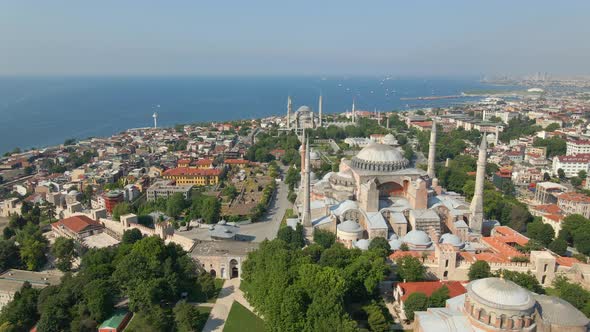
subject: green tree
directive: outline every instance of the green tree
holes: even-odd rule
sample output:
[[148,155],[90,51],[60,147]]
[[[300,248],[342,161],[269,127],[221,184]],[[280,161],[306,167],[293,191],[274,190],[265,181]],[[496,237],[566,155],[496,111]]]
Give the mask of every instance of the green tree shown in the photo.
[[566,255],[567,251],[567,242],[563,239],[558,238],[554,240],[549,244],[548,249],[549,249],[559,255],[562,256]]
[[208,315],[206,314],[201,314],[197,308],[193,305],[189,304],[184,301],[176,303],[173,310],[174,314],[174,320],[176,324],[176,327],[179,332],[184,332],[199,331],[204,325],[207,319]]
[[472,281],[477,279],[481,279],[490,277],[492,276],[491,269],[489,265],[486,261],[478,260],[470,266],[468,274],[469,280]]
[[381,237],[377,237],[373,239],[372,239],[369,245],[368,249],[374,251],[376,251],[379,255],[383,257],[387,257],[391,251],[391,249],[389,243],[385,238]]
[[125,244],[133,244],[143,238],[143,236],[140,230],[136,228],[132,228],[134,229],[126,230],[123,234],[122,239],[122,243]]
[[115,205],[112,210],[112,216],[114,220],[118,221],[120,220],[120,216],[127,214],[131,212],[131,208],[128,203],[124,202],[122,202]]
[[297,224],[297,226],[295,230],[288,226],[280,228],[276,237],[297,248],[302,248],[305,244],[305,239],[303,235],[303,228],[301,224]]
[[557,123],[551,123],[545,127],[545,131],[550,132],[552,132],[560,128],[560,125]]
[[8,332],[27,331],[31,329],[35,324],[39,317],[37,310],[37,301],[39,294],[39,290],[32,288],[31,283],[25,282],[19,291],[14,294],[14,298],[7,304],[2,309],[0,312],[0,330]]
[[326,230],[316,229],[314,232],[313,236],[314,242],[320,245],[325,249],[330,248],[335,242],[336,238],[335,234],[331,232]]
[[386,316],[385,316],[381,307],[376,304],[372,304],[365,307],[364,309],[367,314],[368,318],[368,323],[371,331],[378,332],[383,332],[390,331],[390,325],[387,320]]
[[167,201],[166,207],[166,211],[167,215],[173,218],[177,218],[182,212],[186,207],[186,202],[184,197],[182,193],[174,193]]
[[46,260],[45,253],[47,249],[47,240],[41,233],[40,229],[36,226],[30,223],[28,223],[23,230],[17,233],[17,240],[20,244],[19,251],[22,261],[28,270],[38,270],[45,264]]
[[587,175],[587,172],[584,170],[580,170],[578,173],[578,177],[582,179],[586,179]]
[[502,270],[498,272],[498,276],[503,276],[504,279],[510,280],[522,287],[527,289],[530,291],[540,294],[544,294],[544,290],[534,275],[529,271],[525,273],[518,272],[506,270]]
[[554,230],[552,226],[548,224],[546,224],[539,220],[540,221],[535,221],[527,225],[527,236],[538,241],[546,246],[550,244],[555,236]]
[[579,310],[584,310],[590,301],[590,292],[584,289],[580,284],[569,282],[566,278],[562,276],[557,276],[554,280],[552,285],[556,291],[558,296],[571,304]]
[[21,264],[19,252],[19,248],[15,244],[13,240],[0,240],[0,271],[3,271],[7,269],[20,267]]
[[566,178],[565,171],[561,168],[559,168],[558,171],[558,177],[563,180],[564,179]]
[[434,291],[429,298],[429,302],[428,307],[445,307],[446,305],[446,300],[450,299],[449,295],[449,291],[448,287],[445,285],[440,288]]
[[570,183],[575,187],[579,187],[581,185],[583,180],[580,178],[576,176],[575,176],[571,178],[570,179]]
[[222,195],[226,196],[230,200],[234,199],[237,195],[238,193],[236,187],[232,185],[227,185],[222,191]]
[[407,255],[400,258],[396,261],[397,273],[400,279],[406,282],[410,282],[421,281],[425,279],[426,268],[422,264],[419,259],[412,256]]
[[58,237],[55,241],[51,249],[51,254],[55,257],[57,261],[56,266],[60,271],[71,271],[72,263],[76,255],[74,245],[73,239],[62,237]]
[[409,321],[413,321],[415,316],[414,317],[415,312],[420,311],[425,311],[428,307],[428,298],[425,293],[419,292],[414,292],[408,296],[408,297],[404,302],[404,309],[406,316]]
[[114,300],[113,296],[115,291],[112,286],[109,280],[98,279],[90,282],[84,287],[83,296],[91,318],[97,322],[101,322],[108,318],[112,314],[114,307]]

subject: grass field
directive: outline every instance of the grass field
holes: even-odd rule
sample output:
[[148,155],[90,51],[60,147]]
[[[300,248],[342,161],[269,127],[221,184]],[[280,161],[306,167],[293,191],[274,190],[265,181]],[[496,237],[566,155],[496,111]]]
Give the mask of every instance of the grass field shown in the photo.
[[285,213],[282,219],[280,226],[280,228],[286,227],[287,226],[286,221],[289,217],[290,218],[294,217],[294,214],[293,209],[286,209]]
[[234,301],[233,303],[224,327],[224,332],[253,332],[264,331],[264,322],[258,317],[253,313],[239,303]]
[[[153,328],[146,320],[144,316],[140,314],[135,314],[127,326],[124,330],[126,332],[144,332],[159,331]],[[201,331],[203,328],[212,309],[212,307],[198,306],[196,307],[203,316],[201,323],[195,331]]]

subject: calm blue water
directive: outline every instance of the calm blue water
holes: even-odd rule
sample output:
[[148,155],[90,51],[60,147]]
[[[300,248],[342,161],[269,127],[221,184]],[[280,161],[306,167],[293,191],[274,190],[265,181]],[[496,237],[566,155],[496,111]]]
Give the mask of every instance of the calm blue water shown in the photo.
[[412,107],[444,106],[473,100],[469,98],[431,101],[401,101],[399,97],[412,97],[436,95],[454,95],[467,90],[511,87],[494,87],[481,83],[474,79],[395,79],[385,80],[381,78],[251,78],[177,78],[6,78],[0,78],[0,154],[18,146],[22,148],[40,147],[62,143],[66,138],[85,138],[93,136],[109,136],[128,128],[151,126],[153,121],[151,116],[156,105],[161,105],[159,109],[159,125],[170,126],[180,123],[250,118],[286,113],[287,94],[292,96],[295,109],[302,105],[309,105],[315,110],[317,106],[317,98],[321,91],[324,97],[324,113],[341,112],[351,108],[351,100],[355,97],[357,109],[370,110],[401,110]]

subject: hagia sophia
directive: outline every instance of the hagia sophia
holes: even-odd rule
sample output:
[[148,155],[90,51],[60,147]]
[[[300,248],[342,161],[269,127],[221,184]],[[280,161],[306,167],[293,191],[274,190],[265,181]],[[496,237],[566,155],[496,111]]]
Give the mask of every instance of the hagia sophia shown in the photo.
[[[311,240],[314,230],[321,229],[335,233],[337,240],[349,248],[367,249],[372,239],[379,237],[387,239],[393,252],[389,258],[393,261],[408,254],[421,259],[431,279],[450,280],[467,280],[469,268],[477,260],[486,260],[493,271],[505,269],[513,271],[533,273],[542,286],[548,286],[559,273],[586,286],[590,277],[590,266],[570,257],[563,257],[549,251],[533,251],[528,255],[521,253],[516,247],[525,245],[530,239],[516,231],[493,220],[484,220],[483,205],[484,184],[487,153],[487,141],[484,135],[478,150],[475,192],[470,202],[460,194],[448,191],[441,187],[435,173],[435,163],[437,128],[433,120],[426,171],[418,168],[405,158],[394,136],[389,134],[363,148],[350,159],[343,158],[340,162],[338,172],[331,172],[318,179],[311,170],[314,155],[305,136],[305,131],[301,132],[301,159],[302,181],[296,205],[299,220],[305,228],[307,238]],[[310,119],[317,119],[308,107]]]

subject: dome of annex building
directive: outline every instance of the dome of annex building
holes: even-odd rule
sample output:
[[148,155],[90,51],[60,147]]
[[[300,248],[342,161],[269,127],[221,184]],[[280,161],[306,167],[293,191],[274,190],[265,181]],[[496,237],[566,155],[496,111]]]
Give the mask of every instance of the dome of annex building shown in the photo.
[[362,149],[356,156],[352,158],[352,166],[358,169],[376,171],[384,171],[384,172],[397,170],[406,168],[409,164],[408,160],[404,158],[400,150],[389,145],[384,144],[372,143]]
[[450,244],[455,247],[460,247],[464,246],[464,242],[457,236],[451,233],[446,233],[442,235],[440,239],[440,243],[445,244]]
[[391,250],[399,250],[401,247],[403,243],[400,239],[393,239],[388,242]]
[[319,154],[315,151],[313,149],[310,153],[310,160],[319,160],[320,158]]
[[416,246],[427,246],[431,245],[432,242],[430,238],[424,231],[418,230],[413,230],[409,232],[403,237],[403,242]]
[[467,293],[471,302],[477,303],[486,307],[508,311],[527,312],[533,312],[536,302],[532,295],[532,293],[513,282],[502,278],[491,277],[489,278],[479,279],[472,282],[467,285]]
[[347,220],[337,225],[337,229],[339,232],[352,233],[357,233],[363,231],[362,227],[356,222],[352,220]]
[[364,251],[368,250],[370,244],[370,240],[365,239],[361,239],[353,243],[353,246],[359,249]]

